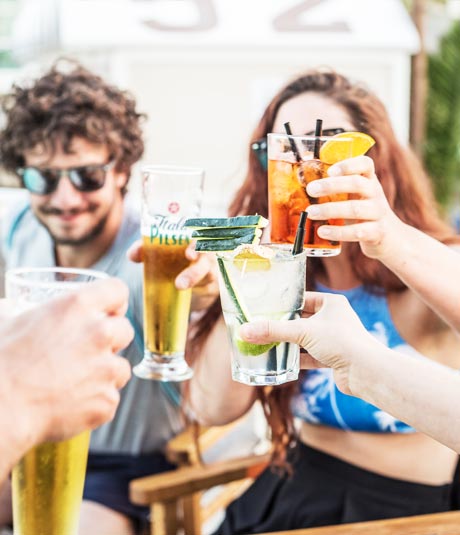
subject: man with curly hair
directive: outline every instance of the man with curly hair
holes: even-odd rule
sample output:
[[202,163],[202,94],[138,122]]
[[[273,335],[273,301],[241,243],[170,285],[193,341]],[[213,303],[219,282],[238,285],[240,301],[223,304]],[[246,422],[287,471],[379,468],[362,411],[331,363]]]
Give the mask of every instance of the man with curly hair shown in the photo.
[[[128,316],[136,330],[136,339],[123,353],[133,366],[142,359],[142,267],[126,259],[126,250],[139,236],[139,218],[128,207],[124,197],[132,166],[142,155],[144,148],[140,123],[143,116],[137,111],[134,99],[127,93],[116,88],[78,64],[70,63],[70,69],[62,70],[62,62],[58,62],[44,75],[29,86],[15,86],[2,103],[7,122],[0,136],[0,161],[5,170],[18,174],[30,194],[30,202],[14,214],[6,236],[5,253],[7,267],[21,266],[67,266],[99,269],[122,279],[130,286],[130,302]],[[128,487],[130,479],[174,468],[164,457],[162,450],[166,442],[183,427],[179,391],[173,385],[133,378],[121,393],[120,406],[113,421],[101,427],[92,433],[80,528],[81,534],[114,535],[129,535],[143,532],[148,519],[148,509],[130,504],[128,496]],[[0,526],[6,520],[0,516]]]

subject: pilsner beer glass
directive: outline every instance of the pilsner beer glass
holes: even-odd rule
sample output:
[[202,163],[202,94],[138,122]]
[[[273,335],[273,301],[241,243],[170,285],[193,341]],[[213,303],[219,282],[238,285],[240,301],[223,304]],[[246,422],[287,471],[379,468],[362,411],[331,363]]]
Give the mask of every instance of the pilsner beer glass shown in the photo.
[[[311,181],[327,177],[327,170],[332,165],[323,159],[324,148],[328,146],[327,154],[334,156],[334,161],[342,160],[352,156],[353,139],[349,138],[338,138],[323,136],[319,137],[311,136],[289,136],[285,134],[268,134],[268,189],[270,232],[272,243],[294,243],[300,215],[312,204],[344,200],[348,199],[346,194],[338,194],[316,198],[309,197],[306,192],[306,186]],[[308,256],[334,256],[340,254],[341,246],[339,242],[320,238],[317,233],[318,227],[324,224],[339,225],[345,225],[344,219],[332,219],[328,221],[317,221],[306,219],[304,247]]]
[[[13,518],[15,535],[77,535],[80,507],[82,499],[90,435],[89,430],[65,441],[43,443],[31,449],[14,468],[12,474]],[[6,297],[11,300],[15,313],[19,314],[54,297],[79,288],[82,284],[103,278],[107,278],[107,274],[91,270],[59,268],[19,268],[8,270],[5,277],[6,285]]]
[[135,375],[142,378],[164,381],[182,381],[190,378],[193,373],[184,358],[191,299],[191,289],[177,290],[174,281],[178,274],[189,265],[185,251],[190,242],[191,231],[183,227],[186,219],[199,216],[203,189],[204,171],[199,168],[154,165],[143,168],[142,215],[141,229],[143,244],[144,282],[144,359],[132,369]]

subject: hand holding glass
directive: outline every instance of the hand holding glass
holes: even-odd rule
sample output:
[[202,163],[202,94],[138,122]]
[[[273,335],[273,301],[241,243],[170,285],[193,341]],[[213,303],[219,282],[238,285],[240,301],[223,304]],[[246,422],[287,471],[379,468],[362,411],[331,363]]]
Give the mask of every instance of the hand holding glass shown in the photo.
[[[82,498],[89,443],[90,432],[86,431],[70,439],[58,442],[48,442],[37,446],[29,451],[14,468],[12,474],[14,535],[77,535],[80,507]],[[83,284],[102,278],[107,278],[106,274],[95,271],[59,268],[26,268],[9,270],[6,274],[6,296],[12,303],[17,313],[39,305],[51,298],[76,289]]]

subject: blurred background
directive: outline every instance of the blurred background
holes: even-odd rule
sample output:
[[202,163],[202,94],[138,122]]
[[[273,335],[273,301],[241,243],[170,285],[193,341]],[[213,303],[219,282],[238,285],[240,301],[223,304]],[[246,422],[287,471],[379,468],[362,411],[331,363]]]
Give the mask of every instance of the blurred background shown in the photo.
[[[309,67],[329,66],[369,85],[387,105],[398,137],[412,146],[424,160],[434,180],[439,201],[445,208],[446,216],[459,226],[460,168],[460,0],[75,0],[0,0],[0,94],[7,92],[14,82],[23,82],[40,74],[59,56],[75,58],[121,87],[130,90],[138,99],[139,109],[149,115],[145,128],[147,149],[142,163],[173,163],[199,165],[206,169],[205,215],[224,214],[230,198],[242,179],[250,135],[264,106],[275,91],[288,79]],[[10,187],[18,185],[14,177],[0,175],[0,213],[22,192]],[[139,186],[139,165],[132,179],[131,192],[135,199]]]

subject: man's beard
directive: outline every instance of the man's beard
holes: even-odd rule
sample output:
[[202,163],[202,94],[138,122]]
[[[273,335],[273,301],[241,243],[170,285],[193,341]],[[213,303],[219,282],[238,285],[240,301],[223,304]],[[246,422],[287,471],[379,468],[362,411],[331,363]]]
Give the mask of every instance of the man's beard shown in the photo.
[[[44,226],[50,235],[53,241],[56,245],[79,246],[86,244],[90,242],[102,233],[106,225],[109,215],[109,210],[97,223],[94,227],[90,229],[87,233],[77,238],[67,238],[58,236],[54,234],[50,227],[46,224],[44,220],[38,216],[38,219],[42,226]],[[38,212],[46,215],[51,214],[59,215],[59,210],[44,208],[38,208]],[[88,211],[92,211],[95,209],[91,206]]]

